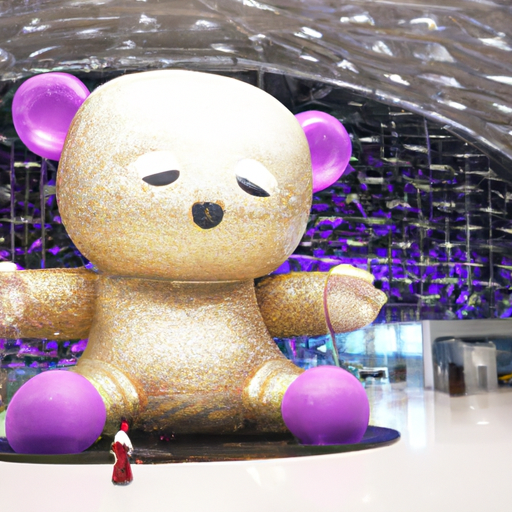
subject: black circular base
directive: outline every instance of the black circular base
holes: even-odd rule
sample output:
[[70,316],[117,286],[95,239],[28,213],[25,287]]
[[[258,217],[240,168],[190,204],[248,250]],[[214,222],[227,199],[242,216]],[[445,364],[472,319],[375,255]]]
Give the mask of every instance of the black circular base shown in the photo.
[[[233,461],[295,457],[350,452],[390,445],[400,438],[399,432],[388,428],[369,426],[362,440],[358,444],[335,445],[303,445],[290,435],[278,435],[274,434],[255,436],[191,436],[185,435],[177,436],[153,435],[136,431],[129,433],[134,448],[132,463],[141,464],[155,464],[191,462]],[[84,453],[65,455],[45,455],[17,454],[10,447],[5,438],[0,438],[0,461],[13,462],[51,464],[113,464],[114,459],[110,452],[111,438],[102,438]]]

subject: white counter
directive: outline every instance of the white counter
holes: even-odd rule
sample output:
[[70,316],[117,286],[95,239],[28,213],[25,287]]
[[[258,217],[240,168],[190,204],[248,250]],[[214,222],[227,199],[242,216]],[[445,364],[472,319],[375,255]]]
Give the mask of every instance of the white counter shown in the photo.
[[111,484],[111,465],[83,465],[79,466],[39,465],[0,462],[0,511],[129,512],[183,511],[256,512],[346,512],[372,510],[383,512],[468,512],[507,509],[509,502],[511,476],[508,461],[512,451],[512,392],[507,390],[492,394],[453,398],[432,391],[412,390],[378,390],[373,395],[372,424],[398,429],[403,438],[392,446],[351,453],[261,461],[175,464],[163,465],[133,465],[134,481],[129,487],[116,487]]

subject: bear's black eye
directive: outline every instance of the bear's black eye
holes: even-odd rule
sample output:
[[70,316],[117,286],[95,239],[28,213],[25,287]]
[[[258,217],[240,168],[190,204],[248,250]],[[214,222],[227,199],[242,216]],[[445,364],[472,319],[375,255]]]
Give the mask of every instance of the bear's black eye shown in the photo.
[[143,177],[143,181],[153,186],[163,186],[168,185],[172,183],[178,179],[181,171],[175,170],[168,170],[170,171],[165,171]]
[[256,185],[250,181],[240,176],[236,176],[237,181],[240,188],[250,195],[258,197],[268,197],[271,195],[267,191]]

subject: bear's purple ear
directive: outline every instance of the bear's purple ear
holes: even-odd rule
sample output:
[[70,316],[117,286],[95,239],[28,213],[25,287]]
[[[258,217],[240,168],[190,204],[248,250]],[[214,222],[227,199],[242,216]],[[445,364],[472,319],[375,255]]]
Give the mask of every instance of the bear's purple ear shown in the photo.
[[59,160],[71,122],[76,113],[89,94],[87,87],[77,78],[69,74],[56,72],[38,75],[29,79],[22,84],[14,95],[12,106],[13,121],[17,134],[29,150],[42,157],[54,160]]
[[330,115],[319,111],[308,111],[295,115],[304,131],[310,148],[313,174],[313,193],[323,190],[338,180],[345,170],[351,157],[352,147],[350,138],[345,128],[337,119]]

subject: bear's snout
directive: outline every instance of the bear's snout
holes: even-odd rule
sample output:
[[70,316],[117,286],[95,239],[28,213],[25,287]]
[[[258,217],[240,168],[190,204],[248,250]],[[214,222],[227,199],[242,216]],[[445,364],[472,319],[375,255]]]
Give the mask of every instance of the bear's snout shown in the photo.
[[192,207],[192,215],[194,223],[202,229],[210,229],[215,227],[220,224],[223,218],[224,212],[222,208],[219,204],[210,202],[197,202]]

